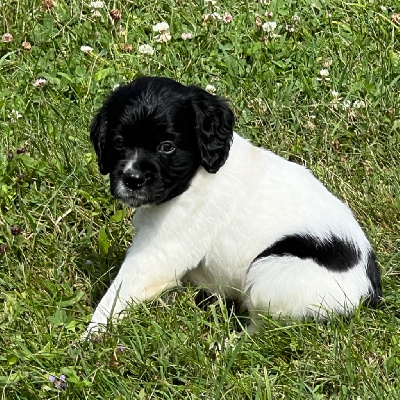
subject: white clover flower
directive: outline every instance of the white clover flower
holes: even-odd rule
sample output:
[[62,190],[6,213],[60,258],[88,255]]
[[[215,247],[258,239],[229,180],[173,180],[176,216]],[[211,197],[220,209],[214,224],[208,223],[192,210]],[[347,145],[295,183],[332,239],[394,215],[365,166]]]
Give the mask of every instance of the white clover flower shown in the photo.
[[316,79],[319,81],[328,81],[330,80],[329,75],[329,71],[326,69],[321,69],[319,72],[320,77]]
[[294,32],[295,30],[294,26],[290,24],[291,25],[286,25],[286,30],[289,32]]
[[332,98],[332,99],[329,104],[332,109],[337,110],[340,104],[341,97],[338,96],[340,96],[339,92],[333,90],[332,92],[331,90]]
[[169,25],[167,22],[163,21],[163,22],[158,23],[155,25],[153,25],[153,31],[158,33],[160,34],[155,37],[156,42],[166,42],[170,40],[171,40],[171,35],[169,29]]
[[105,8],[105,5],[104,1],[91,1],[90,4],[90,8],[95,9],[100,9]]
[[329,71],[326,69],[321,69],[319,73],[322,78],[325,78],[329,76]]
[[155,25],[153,25],[153,31],[156,32],[164,32],[169,31],[169,25],[168,23],[163,21],[163,22],[158,23]]
[[171,36],[170,32],[164,32],[159,35],[156,36],[155,39],[158,42],[166,42],[170,40],[171,40],[172,36]]
[[299,23],[300,21],[300,17],[297,15],[293,15],[292,17],[292,21],[295,23]]
[[396,13],[392,14],[391,18],[391,22],[397,26],[400,26],[400,15],[399,13]]
[[381,11],[386,12],[387,11],[387,7],[386,7],[383,5],[380,6]]
[[93,18],[101,18],[102,16],[100,12],[101,11],[95,10],[93,10],[92,15]]
[[18,119],[22,118],[22,116],[17,110],[13,109],[12,109],[10,113],[9,112],[8,117],[12,122],[16,122]]
[[184,40],[188,40],[192,39],[192,34],[189,32],[185,33],[183,33],[181,34],[181,38]]
[[262,26],[263,31],[268,32],[266,33],[272,34],[276,28],[277,24],[275,21],[267,21],[269,22],[265,22]]
[[206,84],[205,90],[210,93],[212,94],[216,92],[216,89],[214,85],[208,84],[207,86]]
[[85,53],[90,54],[93,50],[93,48],[89,46],[84,45],[80,47],[80,50]]
[[364,100],[355,100],[353,104],[353,107],[357,109],[361,108],[365,108],[366,106],[366,104]]
[[40,78],[36,80],[33,84],[34,87],[39,87],[44,86],[47,82],[47,80],[43,78]]
[[228,23],[232,22],[233,18],[233,16],[229,13],[225,12],[225,13],[223,17],[223,21],[224,23]]
[[266,11],[265,14],[266,17],[271,18],[273,17],[273,12],[271,11]]
[[152,56],[154,53],[155,52],[153,47],[147,44],[142,44],[144,45],[140,45],[138,49],[140,53],[147,55],[148,55]]
[[13,41],[13,35],[10,33],[6,33],[2,35],[2,37],[1,41],[5,43],[9,43]]

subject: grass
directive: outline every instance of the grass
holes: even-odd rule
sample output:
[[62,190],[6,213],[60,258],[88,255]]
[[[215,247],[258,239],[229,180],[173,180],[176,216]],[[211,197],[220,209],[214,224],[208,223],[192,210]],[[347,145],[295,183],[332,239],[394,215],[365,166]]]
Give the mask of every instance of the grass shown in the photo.
[[[59,0],[47,10],[39,0],[0,1],[3,33],[10,32],[14,41],[0,44],[0,382],[2,399],[398,399],[400,395],[399,298],[400,228],[400,47],[399,4],[393,0],[383,3],[373,0],[341,1],[271,0],[270,4],[252,1],[217,1],[218,13],[231,12],[233,22],[211,21],[202,23],[202,15],[216,10],[202,1],[106,1],[99,17],[93,17],[89,2]],[[257,336],[239,335],[241,321],[225,301],[217,299],[203,309],[194,304],[198,288],[179,289],[153,302],[134,309],[100,341],[83,343],[79,340],[94,307],[117,270],[134,231],[129,223],[132,212],[111,199],[107,179],[98,174],[95,156],[88,139],[88,127],[94,113],[108,92],[117,84],[145,74],[167,76],[187,84],[214,85],[218,93],[230,99],[237,118],[236,130],[253,142],[310,168],[332,191],[349,204],[376,249],[382,273],[384,300],[378,311],[361,307],[350,321],[334,317],[325,324],[299,321],[287,326],[268,319],[264,330]],[[173,39],[166,43],[157,43],[151,26],[162,21],[168,21]],[[276,21],[275,37],[265,37],[254,27],[257,15],[264,22]],[[49,381],[49,376],[66,375],[68,386],[64,391]],[[141,44],[151,44],[155,51],[152,57],[138,52]],[[113,22],[107,12],[119,8],[122,18]],[[192,32],[192,40],[181,40],[182,32]],[[83,44],[94,49],[89,55],[80,50]],[[32,85],[39,77],[47,80],[43,86]],[[22,41],[31,42],[31,50],[22,50]],[[321,75],[323,68],[329,71],[328,80]]]

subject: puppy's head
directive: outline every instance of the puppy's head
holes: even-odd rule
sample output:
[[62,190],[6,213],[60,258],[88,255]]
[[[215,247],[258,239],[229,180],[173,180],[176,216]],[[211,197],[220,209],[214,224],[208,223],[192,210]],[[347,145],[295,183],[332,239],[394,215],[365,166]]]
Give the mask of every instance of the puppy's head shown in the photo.
[[142,77],[111,92],[91,124],[90,136],[97,154],[100,171],[103,175],[110,174],[111,191],[114,196],[129,205],[135,207],[147,204],[158,204],[169,200],[185,191],[200,166],[210,173],[216,173],[227,159],[232,139],[234,118],[231,110],[223,99],[194,86],[184,86],[168,78]]

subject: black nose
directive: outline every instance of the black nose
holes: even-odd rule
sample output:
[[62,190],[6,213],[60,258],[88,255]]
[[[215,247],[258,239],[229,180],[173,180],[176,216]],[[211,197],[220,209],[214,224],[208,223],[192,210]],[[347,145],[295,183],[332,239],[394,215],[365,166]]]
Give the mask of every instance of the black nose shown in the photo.
[[147,181],[145,174],[140,171],[136,170],[129,170],[123,174],[123,181],[126,187],[127,186],[130,190],[135,190],[143,186]]

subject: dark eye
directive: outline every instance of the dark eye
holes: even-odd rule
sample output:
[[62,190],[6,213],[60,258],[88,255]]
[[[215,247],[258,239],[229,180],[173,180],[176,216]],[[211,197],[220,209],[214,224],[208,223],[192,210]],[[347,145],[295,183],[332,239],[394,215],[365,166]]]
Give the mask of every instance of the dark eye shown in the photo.
[[170,141],[166,141],[161,143],[160,143],[158,147],[158,151],[161,153],[167,154],[171,154],[175,152],[176,148],[174,143]]
[[122,137],[120,136],[116,136],[115,138],[114,136],[113,143],[115,148],[118,149],[122,149],[124,145],[124,142]]

